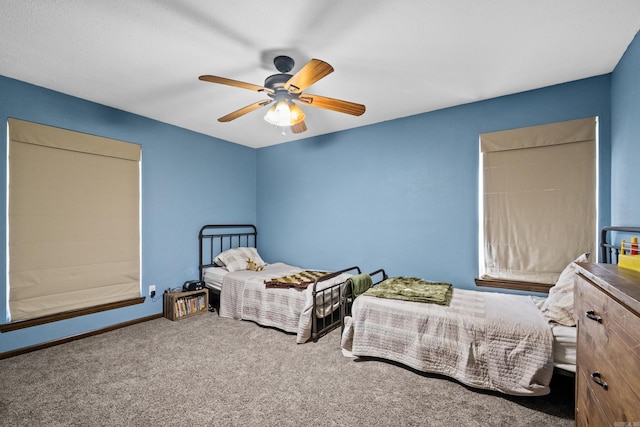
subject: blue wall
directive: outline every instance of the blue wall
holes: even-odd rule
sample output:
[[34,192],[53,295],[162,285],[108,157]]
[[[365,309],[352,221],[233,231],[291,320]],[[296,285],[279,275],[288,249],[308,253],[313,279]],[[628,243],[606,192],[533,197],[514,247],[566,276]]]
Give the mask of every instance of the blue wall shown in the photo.
[[487,132],[594,116],[599,116],[600,163],[601,169],[600,224],[609,224],[610,124],[610,74],[546,88],[455,107],[296,142],[260,149],[258,155],[258,223],[261,234],[260,252],[269,261],[279,259],[295,265],[315,267],[331,270],[358,264],[366,272],[382,267],[391,275],[417,276],[431,280],[448,281],[461,288],[475,288],[474,279],[478,274],[478,190],[479,134]]
[[[358,265],[367,271],[383,266],[391,275],[412,275],[435,280],[447,280],[462,288],[474,288],[473,279],[477,275],[478,139],[480,133],[592,116],[599,116],[600,162],[600,225],[639,225],[640,201],[630,175],[637,174],[640,146],[635,137],[640,134],[640,83],[636,77],[640,71],[640,42],[637,36],[612,74],[461,106],[257,150],[250,149],[0,76],[0,121],[12,117],[142,144],[142,252],[143,296],[154,283],[160,292],[197,276],[197,231],[205,223],[243,222],[259,224],[259,251],[268,262],[279,260],[302,266],[330,269]],[[90,331],[162,311],[160,298],[150,302],[149,297],[144,304],[22,330],[0,334],[0,353]],[[0,162],[2,219],[6,222],[6,163]],[[241,177],[234,173],[233,164],[247,165]],[[6,276],[4,247],[0,263]],[[6,300],[6,289],[0,287],[0,299]],[[0,320],[6,318],[6,309],[0,306]],[[6,241],[6,229],[2,227],[0,239]]]
[[612,225],[619,225],[640,226],[640,171],[640,78],[640,33],[638,33],[614,71],[612,78],[612,170],[611,209]]
[[[147,296],[149,284],[155,284],[159,295],[154,301],[147,297],[144,304],[0,334],[0,353],[90,331],[134,319],[162,312],[162,291],[167,288],[179,286],[186,280],[197,278],[198,241],[197,236],[200,227],[206,223],[243,222],[252,223],[256,222],[256,150],[219,140],[169,125],[0,76],[0,123],[5,123],[11,117],[130,142],[142,145],[142,295]],[[3,159],[0,163],[0,206],[2,224],[6,224],[6,164]],[[0,264],[3,277],[6,277],[6,257],[4,244],[2,244]],[[0,302],[0,322],[5,322],[7,315],[5,304]],[[6,286],[0,286],[0,301],[6,301]],[[0,230],[0,241],[6,242],[6,227]],[[6,159],[6,138],[2,144],[1,158]],[[237,174],[235,167],[243,163],[243,174]]]

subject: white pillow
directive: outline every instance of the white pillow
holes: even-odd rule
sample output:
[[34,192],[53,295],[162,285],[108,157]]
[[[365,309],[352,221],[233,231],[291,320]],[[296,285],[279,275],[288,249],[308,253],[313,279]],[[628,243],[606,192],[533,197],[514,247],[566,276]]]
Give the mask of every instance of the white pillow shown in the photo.
[[581,255],[564,269],[554,286],[550,288],[549,295],[542,305],[541,310],[543,314],[548,321],[557,323],[566,326],[576,326],[574,307],[574,292],[576,277],[574,262],[587,262],[589,254],[586,253]]
[[250,247],[239,247],[237,248],[230,249],[221,253],[214,259],[214,263],[224,267],[230,272],[237,271],[246,270],[248,266],[247,261],[249,258],[255,263],[258,268],[266,265],[258,253],[256,248]]

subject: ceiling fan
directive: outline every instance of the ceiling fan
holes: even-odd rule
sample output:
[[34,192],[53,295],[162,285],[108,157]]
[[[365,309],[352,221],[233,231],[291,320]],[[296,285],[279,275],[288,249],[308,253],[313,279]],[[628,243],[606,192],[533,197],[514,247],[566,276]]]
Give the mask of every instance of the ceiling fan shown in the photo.
[[256,85],[222,77],[207,75],[199,76],[200,80],[233,86],[265,93],[269,98],[251,104],[219,118],[219,122],[228,122],[260,108],[271,105],[264,118],[268,122],[279,127],[291,127],[292,133],[300,133],[306,131],[305,114],[295,101],[306,105],[358,116],[362,115],[365,111],[364,105],[342,100],[304,93],[304,90],[335,70],[331,65],[321,60],[312,59],[294,75],[288,74],[294,68],[294,60],[288,56],[281,55],[274,58],[274,65],[281,74],[275,74],[266,78],[263,86]]

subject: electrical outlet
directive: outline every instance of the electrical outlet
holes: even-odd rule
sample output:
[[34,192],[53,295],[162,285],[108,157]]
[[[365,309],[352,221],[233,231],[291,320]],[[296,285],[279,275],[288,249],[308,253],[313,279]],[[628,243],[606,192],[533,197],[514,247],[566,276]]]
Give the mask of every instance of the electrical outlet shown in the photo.
[[156,286],[154,285],[150,285],[149,288],[149,295],[153,298],[155,296],[156,290]]

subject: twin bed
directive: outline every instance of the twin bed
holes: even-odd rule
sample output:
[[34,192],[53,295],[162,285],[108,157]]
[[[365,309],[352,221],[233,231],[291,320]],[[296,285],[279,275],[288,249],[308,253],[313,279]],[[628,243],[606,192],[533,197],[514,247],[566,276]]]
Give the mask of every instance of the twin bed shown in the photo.
[[[420,371],[445,375],[472,387],[496,391],[511,395],[538,396],[548,394],[553,372],[575,374],[576,354],[576,333],[573,302],[575,262],[586,262],[588,254],[583,254],[567,266],[551,289],[547,298],[502,293],[455,289],[447,305],[379,298],[365,294],[354,299],[349,295],[343,300],[352,302],[351,308],[345,308],[341,346],[345,356],[379,358],[400,363]],[[614,263],[621,248],[615,243],[630,233],[640,233],[640,227],[605,227],[600,235],[601,262]]]
[[[212,297],[210,303],[222,317],[252,321],[263,326],[273,327],[296,335],[296,343],[315,341],[341,324],[340,307],[341,291],[350,275],[361,273],[359,267],[355,266],[332,272],[319,272],[290,265],[280,262],[265,265],[257,251],[257,231],[254,225],[235,225],[204,225],[199,232],[199,267],[200,279],[209,290]],[[249,258],[253,264],[248,263]]]
[[[341,346],[346,356],[379,358],[398,362],[420,371],[445,375],[472,387],[496,391],[513,395],[543,395],[549,393],[549,385],[554,369],[554,335],[532,296],[454,289],[449,305],[406,301],[373,297],[365,294],[356,298],[353,303],[351,316],[346,317]],[[562,351],[564,365],[575,365],[575,334],[567,327],[567,347]]]

